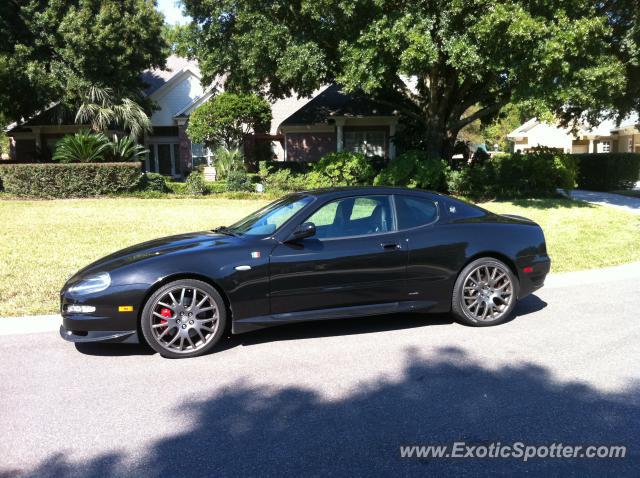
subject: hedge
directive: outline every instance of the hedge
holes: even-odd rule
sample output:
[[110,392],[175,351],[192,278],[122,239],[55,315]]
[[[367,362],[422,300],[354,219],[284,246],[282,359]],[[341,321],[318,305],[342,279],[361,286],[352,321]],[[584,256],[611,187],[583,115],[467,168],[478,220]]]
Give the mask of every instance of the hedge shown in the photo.
[[0,177],[4,190],[8,193],[19,196],[46,198],[86,197],[131,191],[138,187],[142,176],[141,171],[141,163],[86,163],[46,164],[22,164],[0,165]]
[[600,153],[598,154],[582,154],[576,155],[579,162],[579,167],[577,181],[579,188],[583,189],[599,191],[608,191],[626,189],[631,189],[640,178],[640,153]]
[[575,185],[578,165],[576,155],[565,154],[543,149],[523,154],[519,153],[497,155],[484,163],[465,166],[457,171],[449,171],[447,175],[448,190],[453,193],[474,198],[517,198],[546,197],[555,196],[557,188],[566,189],[573,189]]

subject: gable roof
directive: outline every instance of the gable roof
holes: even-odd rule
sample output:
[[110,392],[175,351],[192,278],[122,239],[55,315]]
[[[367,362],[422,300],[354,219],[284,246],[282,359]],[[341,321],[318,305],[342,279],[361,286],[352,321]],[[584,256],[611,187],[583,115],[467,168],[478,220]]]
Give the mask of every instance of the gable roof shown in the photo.
[[519,137],[524,136],[533,128],[539,124],[537,118],[532,118],[511,132],[507,134],[507,138],[514,137]]
[[[595,125],[583,124],[579,129],[576,137],[587,137],[610,136],[615,132],[630,128],[638,127],[640,120],[638,114],[632,113],[621,120],[618,126],[616,119],[606,119]],[[536,118],[532,118],[511,132],[507,136],[508,139],[514,139],[522,137],[527,137],[529,132],[536,126],[542,123]],[[560,129],[566,129],[556,125]]]
[[285,119],[279,126],[290,125],[304,125],[311,124],[326,123],[329,118],[338,116],[350,116],[354,117],[363,116],[391,116],[395,114],[394,108],[375,101],[362,94],[356,93],[347,93],[342,91],[338,85],[334,84],[327,88],[299,109]]
[[184,71],[189,70],[200,79],[200,70],[196,61],[174,55],[170,55],[166,61],[166,67],[163,69],[148,69],[143,72],[141,76],[142,81],[147,85],[143,93],[147,96],[150,96]]

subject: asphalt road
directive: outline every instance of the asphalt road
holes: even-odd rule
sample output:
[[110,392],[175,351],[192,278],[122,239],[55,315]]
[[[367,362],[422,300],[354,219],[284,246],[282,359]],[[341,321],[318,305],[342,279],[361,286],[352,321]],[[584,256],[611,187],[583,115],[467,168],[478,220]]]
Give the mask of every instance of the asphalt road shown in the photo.
[[[0,476],[306,476],[310,475],[363,476],[454,474],[458,476],[496,476],[514,474],[639,476],[640,464],[640,283],[634,279],[606,283],[543,289],[520,304],[516,320],[495,328],[475,329],[452,323],[448,317],[407,315],[280,327],[230,339],[218,353],[192,360],[165,360],[140,346],[97,345],[76,348],[53,333],[1,336]],[[478,444],[522,442],[526,444],[625,445],[628,450],[625,459],[534,459],[525,463],[516,459],[400,459],[399,446],[409,444],[450,444],[457,441]]]

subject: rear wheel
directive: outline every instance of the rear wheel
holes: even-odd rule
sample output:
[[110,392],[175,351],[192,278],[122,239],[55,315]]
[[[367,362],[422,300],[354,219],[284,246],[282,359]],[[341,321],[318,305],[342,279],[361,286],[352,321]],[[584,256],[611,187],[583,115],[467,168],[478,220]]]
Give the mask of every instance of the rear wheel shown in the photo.
[[486,257],[475,260],[466,266],[459,275],[455,283],[452,300],[452,311],[457,320],[465,324],[475,326],[487,326],[500,324],[508,320],[515,306],[517,297],[518,280],[509,267],[501,261],[490,257]]
[[213,287],[202,281],[186,279],[172,282],[160,288],[149,298],[142,312],[141,323],[142,332],[149,345],[164,357],[171,358],[185,358],[198,356],[206,353],[214,347],[224,333],[226,321],[226,310],[223,299]]

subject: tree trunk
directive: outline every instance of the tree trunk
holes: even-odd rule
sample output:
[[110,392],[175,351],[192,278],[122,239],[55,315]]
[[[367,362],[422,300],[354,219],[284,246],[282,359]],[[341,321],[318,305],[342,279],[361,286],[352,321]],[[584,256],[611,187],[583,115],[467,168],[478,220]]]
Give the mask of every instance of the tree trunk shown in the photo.
[[444,121],[427,120],[425,136],[426,150],[429,158],[434,159],[443,159],[450,162],[454,147],[457,134],[453,134],[449,129]]

